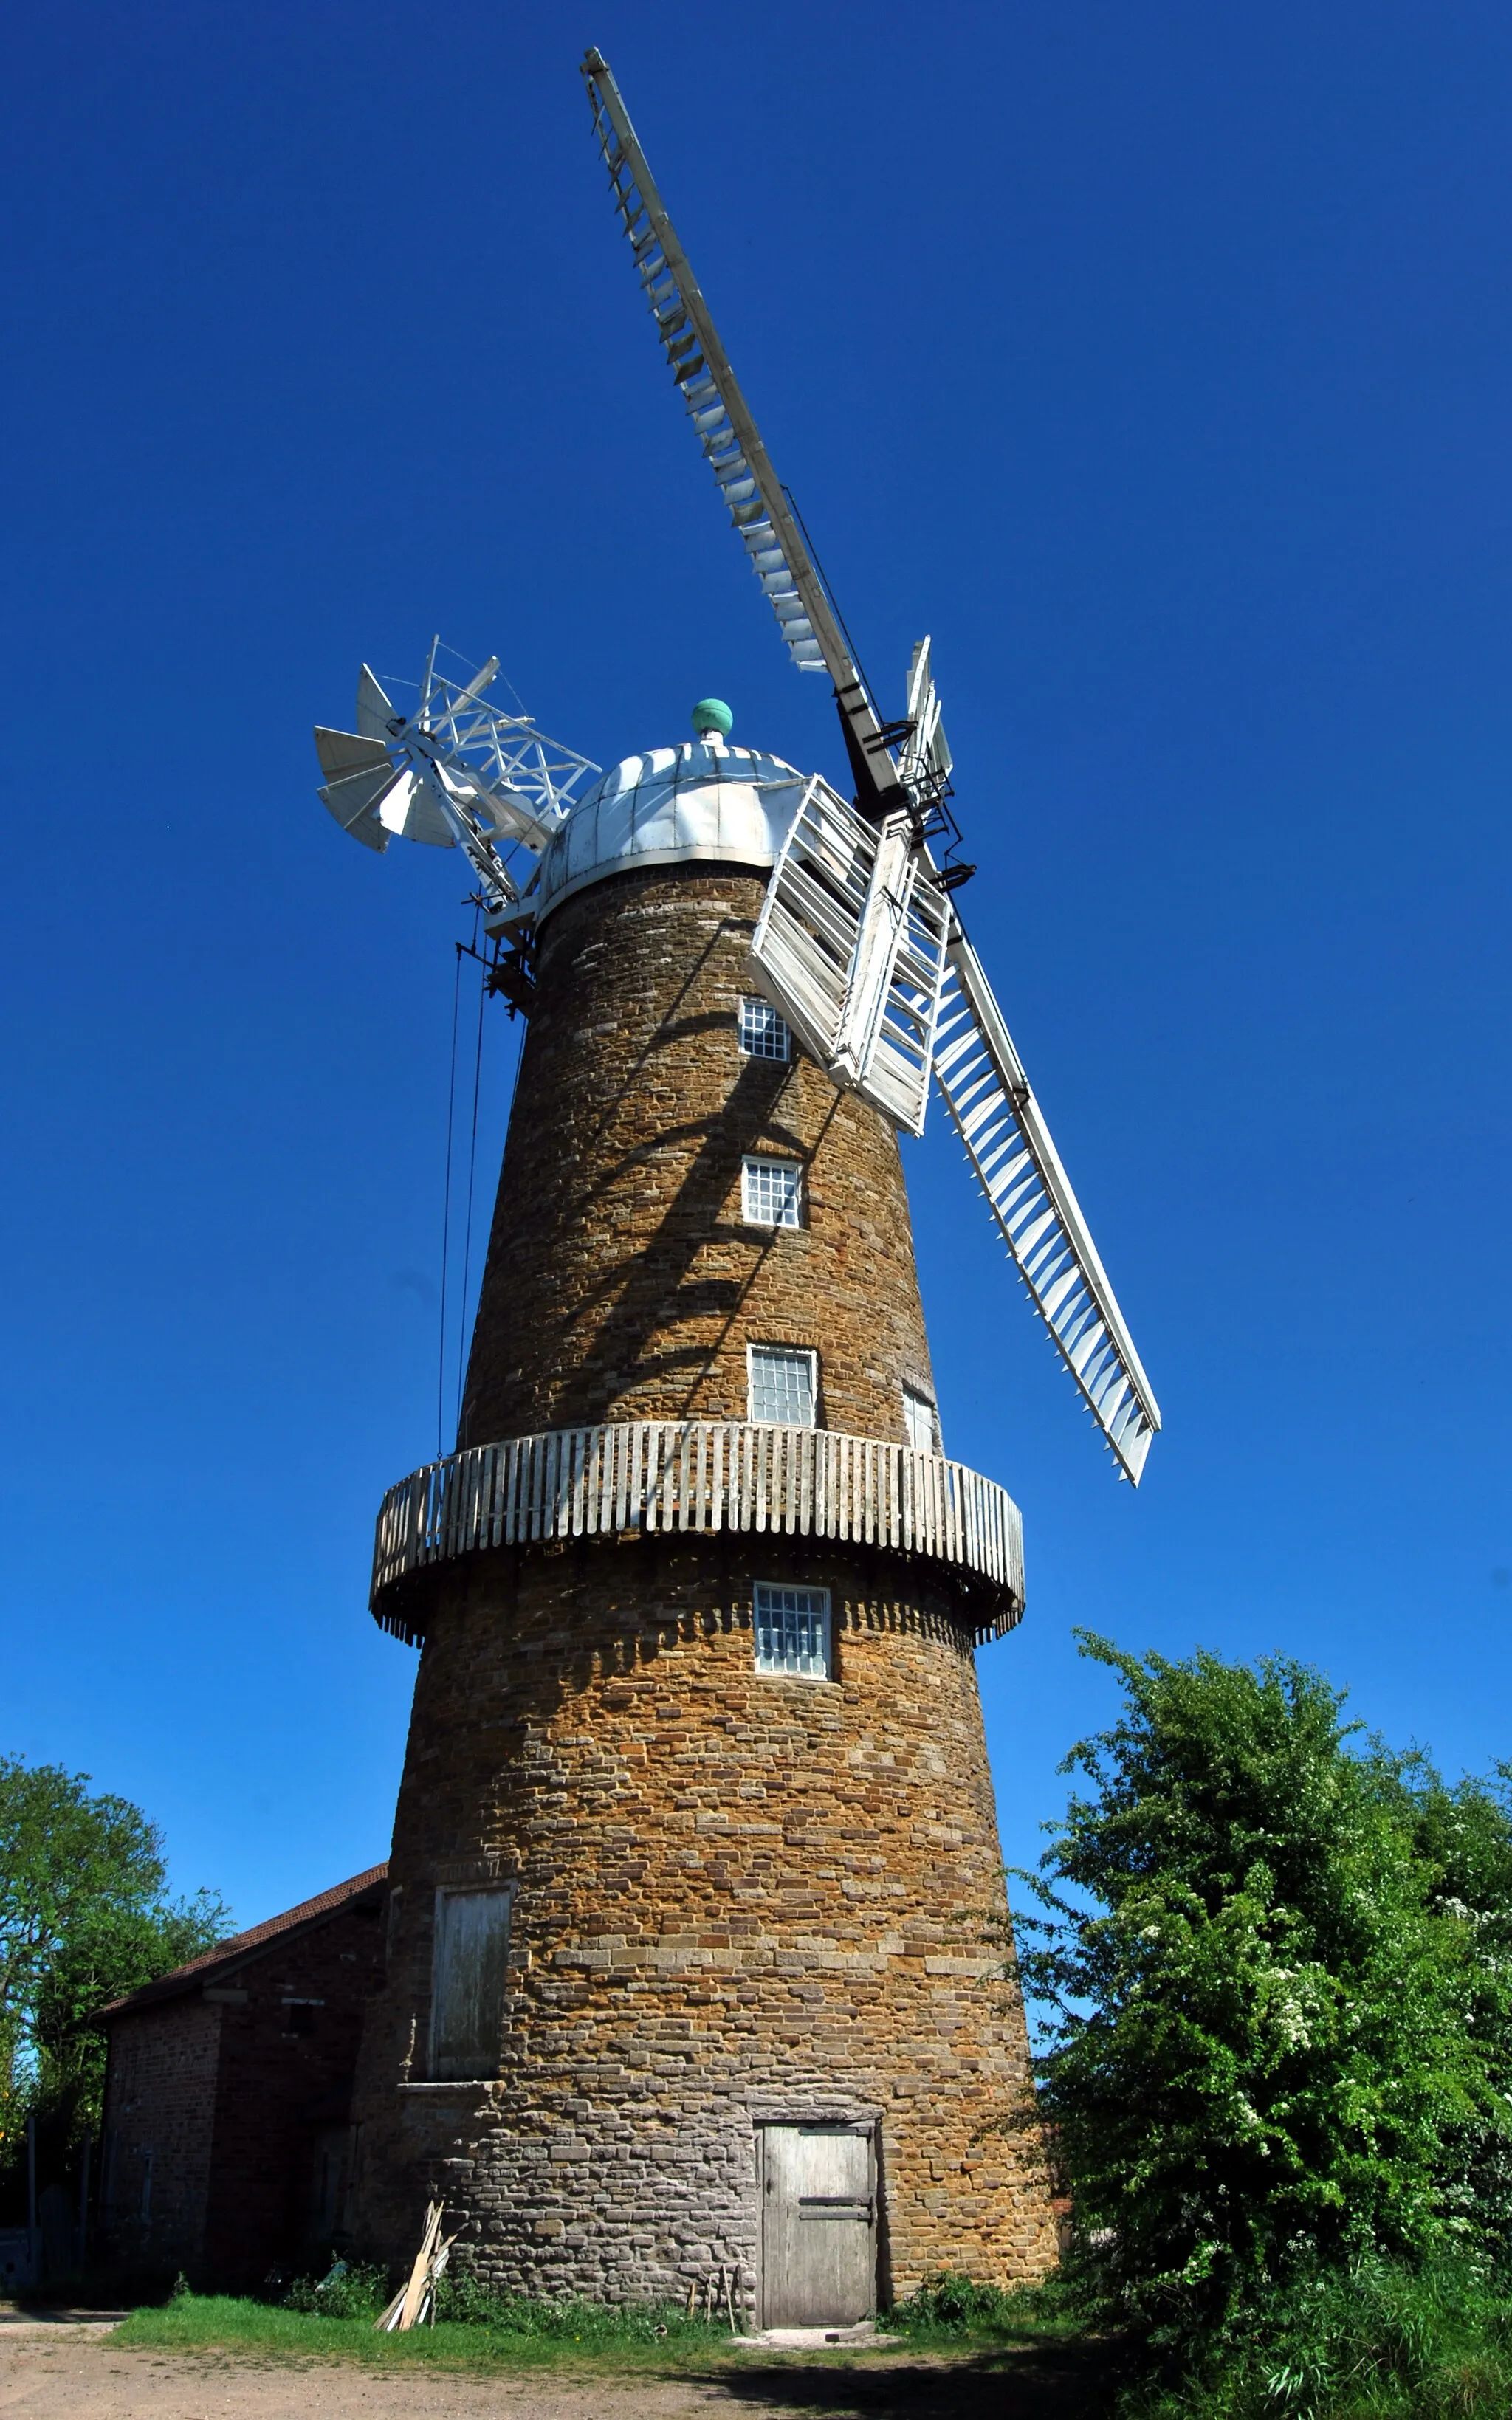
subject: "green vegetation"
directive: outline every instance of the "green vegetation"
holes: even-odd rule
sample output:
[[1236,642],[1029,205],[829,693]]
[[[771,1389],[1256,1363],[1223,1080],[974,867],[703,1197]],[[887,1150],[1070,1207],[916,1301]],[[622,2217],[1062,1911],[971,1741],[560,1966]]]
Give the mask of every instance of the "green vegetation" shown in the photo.
[[353,2296],[364,2307],[336,2313],[320,2294],[322,2308],[311,2310],[303,2289],[296,2307],[254,2300],[177,2293],[163,2306],[138,2309],[112,2341],[176,2350],[241,2346],[272,2355],[337,2357],[382,2366],[417,2362],[454,2367],[543,2367],[583,2365],[647,2368],[739,2356],[725,2325],[689,2318],[680,2305],[640,2304],[619,2306],[488,2296],[465,2280],[443,2280],[443,2308],[435,2326],[423,2326],[402,2335],[378,2333],[372,2321],[382,2304],[382,2279],[377,2288],[361,2287]]
[[387,2304],[391,2291],[385,2271],[380,2265],[336,2260],[323,2278],[298,2277],[283,2297],[282,2308],[335,2319],[362,2319],[371,2323]]
[[230,1931],[227,1910],[212,1894],[170,1900],[162,1836],[140,1809],[115,1794],[90,1794],[87,1776],[0,1757],[0,2194],[16,2192],[26,2118],[37,2117],[45,2183],[60,2173],[70,2149],[100,2123],[105,2054],[104,2037],[88,2022],[102,2003],[138,1987],[202,1951]]
[[1512,2288],[1500,2288],[1462,2257],[1419,2267],[1368,2261],[1304,2282],[1278,2294],[1264,2313],[1219,2340],[1175,2380],[1146,2381],[1128,2396],[1128,2408],[1143,2420],[1503,2420],[1512,2406]]
[[[401,2335],[377,2333],[373,2321],[389,2298],[391,2282],[380,2267],[338,2263],[324,2279],[297,2278],[279,2302],[194,2294],[180,2280],[167,2303],[136,2310],[115,2340],[124,2344],[183,2350],[242,2346],[267,2355],[339,2358],[379,2365],[416,2362],[478,2369],[586,2366],[657,2371],[709,2362],[854,2361],[855,2346],[778,2355],[735,2344],[724,2318],[690,2317],[680,2304],[635,2303],[614,2306],[576,2300],[553,2301],[490,2292],[462,2272],[441,2279],[437,2322]],[[1005,2292],[950,2273],[927,2282],[882,2323],[912,2351],[990,2354],[1072,2338],[1081,2326],[1052,2288],[1035,2292]]]
[[918,2339],[944,2337],[956,2340],[1005,2328],[1023,2304],[1023,2298],[993,2286],[981,2284],[961,2272],[940,2272],[926,2280],[912,2295],[896,2304],[885,2321],[889,2329]]
[[[690,2318],[681,2304],[640,2303],[613,2306],[573,2300],[553,2301],[491,2293],[463,2273],[442,2278],[436,2324],[404,2334],[379,2334],[372,2323],[388,2298],[389,2281],[381,2268],[339,2265],[325,2280],[297,2279],[279,2303],[194,2294],[179,2286],[165,2304],[135,2311],[116,2341],[164,2349],[245,2347],[266,2355],[340,2358],[382,2366],[413,2362],[479,2369],[587,2366],[656,2371],[717,2361],[853,2361],[855,2347],[779,2356],[739,2347],[723,2319]],[[910,2351],[988,2353],[1068,2338],[1079,2326],[1050,2293],[1005,2293],[952,2273],[933,2278],[888,2319],[887,2332],[903,2335]]]
[[490,2292],[464,2273],[447,2272],[440,2282],[437,2300],[438,2323],[448,2322],[487,2329],[498,2337],[550,2346],[570,2345],[611,2353],[645,2347],[691,2348],[706,2352],[711,2342],[728,2342],[727,2321],[689,2316],[681,2304],[647,2303],[608,2305],[573,2299],[556,2301]]
[[943,2349],[1064,2341],[1081,2334],[1082,2315],[1078,2302],[1068,2299],[1056,2279],[1039,2287],[1005,2289],[975,2281],[960,2272],[941,2272],[927,2279],[912,2295],[898,2303],[881,2321],[881,2327],[919,2349]]
[[[496,2336],[614,2350],[629,2347],[688,2343],[706,2350],[711,2337],[727,2334],[726,2323],[690,2317],[681,2304],[645,2303],[607,2305],[577,2299],[550,2300],[491,2291],[464,2271],[448,2268],[438,2284],[437,2326],[458,2325],[489,2331]],[[370,2328],[390,2299],[394,2285],[382,2266],[336,2261],[323,2279],[297,2278],[283,2297],[282,2309],[335,2319],[358,2319]],[[176,2288],[175,2302],[184,2299]]]
[[[950,2355],[990,2371],[1029,2352],[1090,2411],[1116,2357],[1125,2420],[1499,2420],[1512,2410],[1512,1773],[1448,1786],[1420,1753],[1397,1754],[1348,1721],[1343,1693],[1298,1663],[1135,1658],[1088,1635],[1083,1651],[1115,1672],[1124,1696],[1118,1718],[1066,1760],[1080,1780],[1030,1886],[1038,1913],[1021,1922],[1021,1978],[1043,2017],[1036,2106],[1074,2213],[1064,2273],[1046,2288],[1009,2293],[949,2272],[932,2277],[890,2315],[902,2357]],[[28,2105],[76,2130],[97,2116],[101,2053],[91,2010],[208,1945],[225,1924],[218,1902],[168,1900],[160,1837],[135,1807],[87,1792],[86,1777],[0,1761],[0,2118],[10,2133]],[[726,2326],[669,2305],[554,2303],[489,2293],[461,2271],[443,2278],[436,2324],[398,2337],[372,2327],[392,2283],[379,2269],[337,2266],[327,2278],[297,2280],[280,2304],[177,2293],[128,2321],[122,2342],[481,2368],[588,2366],[647,2370],[774,2357],[734,2348]]]
[[1073,1748],[1066,1765],[1086,1776],[1031,1883],[1042,1914],[1021,1926],[1023,1983],[1047,2012],[1037,2100],[1071,2193],[1075,2221],[1066,2284],[1090,2323],[1125,2330],[1149,2364],[1130,2399],[1148,2412],[1222,2413],[1506,2412],[1512,2363],[1512,1830],[1504,1775],[1449,1789],[1423,1758],[1361,1741],[1338,1693],[1316,1671],[1280,1660],[1241,1668],[1201,1653],[1182,1663],[1130,1656],[1089,1636],[1083,1650],[1118,1674],[1126,1701],[1118,1722]]

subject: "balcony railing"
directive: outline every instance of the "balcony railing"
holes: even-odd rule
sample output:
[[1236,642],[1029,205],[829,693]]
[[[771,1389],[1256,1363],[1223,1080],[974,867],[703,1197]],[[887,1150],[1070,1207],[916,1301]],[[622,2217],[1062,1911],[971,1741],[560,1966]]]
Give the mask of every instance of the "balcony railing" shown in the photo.
[[550,1432],[472,1448],[422,1468],[388,1491],[379,1515],[370,1603],[381,1626],[413,1642],[424,1633],[421,1610],[393,1593],[397,1583],[424,1567],[483,1549],[575,1538],[731,1531],[831,1540],[897,1552],[947,1569],[962,1590],[973,1634],[978,1640],[1000,1636],[1019,1621],[1024,1603],[1021,1515],[1004,1488],[956,1462],[893,1443],[824,1430],[729,1422],[624,1422]]

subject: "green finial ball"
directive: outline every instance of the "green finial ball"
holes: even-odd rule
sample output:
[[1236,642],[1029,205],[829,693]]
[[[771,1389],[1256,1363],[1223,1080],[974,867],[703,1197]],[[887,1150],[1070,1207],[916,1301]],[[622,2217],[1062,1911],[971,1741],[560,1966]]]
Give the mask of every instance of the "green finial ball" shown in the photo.
[[727,737],[733,725],[733,714],[728,706],[717,698],[704,698],[693,707],[691,718],[693,728],[700,738],[716,732],[722,738]]

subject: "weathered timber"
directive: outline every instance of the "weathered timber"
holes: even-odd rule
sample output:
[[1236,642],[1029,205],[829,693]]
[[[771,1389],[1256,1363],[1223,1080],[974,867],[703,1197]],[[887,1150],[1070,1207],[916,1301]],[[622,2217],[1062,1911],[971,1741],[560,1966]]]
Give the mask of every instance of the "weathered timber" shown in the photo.
[[626,1422],[544,1432],[466,1450],[423,1467],[387,1491],[378,1519],[370,1603],[381,1626],[413,1642],[421,1634],[413,1606],[392,1599],[396,1585],[426,1566],[488,1548],[632,1532],[769,1532],[872,1545],[945,1564],[967,1584],[976,1639],[1000,1637],[1018,1623],[1024,1603],[1021,1524],[1018,1508],[1002,1486],[958,1463],[881,1439],[774,1424],[686,1420]]

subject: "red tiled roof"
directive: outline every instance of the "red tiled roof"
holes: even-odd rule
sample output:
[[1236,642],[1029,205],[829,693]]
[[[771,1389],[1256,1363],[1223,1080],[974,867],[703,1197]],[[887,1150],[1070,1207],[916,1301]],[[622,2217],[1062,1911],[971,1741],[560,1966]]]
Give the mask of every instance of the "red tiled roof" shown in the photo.
[[386,1861],[213,1947],[185,1964],[97,2010],[95,2023],[178,1994],[208,1980],[216,1971],[233,1966],[269,1943],[320,1921],[385,1881],[389,1870]]

